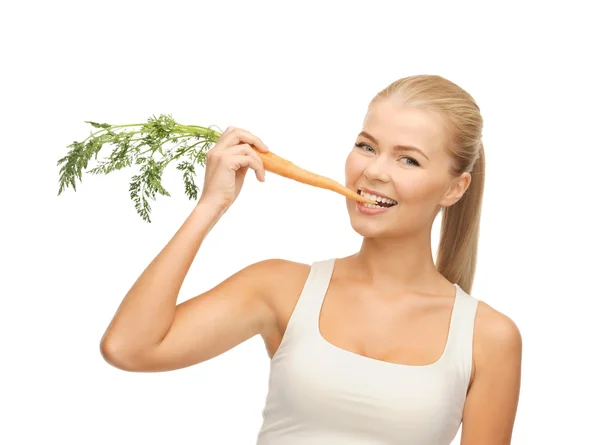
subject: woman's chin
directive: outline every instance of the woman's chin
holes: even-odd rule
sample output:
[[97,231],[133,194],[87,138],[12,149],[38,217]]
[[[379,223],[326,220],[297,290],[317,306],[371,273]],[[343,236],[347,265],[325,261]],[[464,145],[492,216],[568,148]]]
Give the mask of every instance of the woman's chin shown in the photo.
[[356,233],[364,237],[368,237],[383,236],[387,231],[387,224],[379,222],[372,220],[365,220],[360,216],[354,216],[350,215],[350,222],[353,229]]

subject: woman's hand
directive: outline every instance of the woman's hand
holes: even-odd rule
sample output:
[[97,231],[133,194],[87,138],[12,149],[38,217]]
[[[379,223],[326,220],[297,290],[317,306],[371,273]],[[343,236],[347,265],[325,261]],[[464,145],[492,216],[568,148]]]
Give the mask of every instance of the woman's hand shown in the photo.
[[237,198],[241,190],[248,168],[252,168],[255,172],[257,178],[260,182],[265,182],[265,169],[262,161],[255,149],[268,153],[268,147],[256,136],[245,130],[230,126],[223,133],[212,148],[206,153],[206,164],[203,190],[200,200],[213,202],[223,211],[230,207]]

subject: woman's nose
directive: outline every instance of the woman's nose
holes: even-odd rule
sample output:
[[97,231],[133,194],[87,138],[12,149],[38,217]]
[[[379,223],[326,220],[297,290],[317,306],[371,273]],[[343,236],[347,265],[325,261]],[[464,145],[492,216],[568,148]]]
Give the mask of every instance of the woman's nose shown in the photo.
[[381,158],[377,158],[379,159],[374,160],[365,168],[364,173],[366,178],[373,181],[378,180],[383,182],[387,182],[390,180],[390,176],[387,170],[387,166],[385,160]]

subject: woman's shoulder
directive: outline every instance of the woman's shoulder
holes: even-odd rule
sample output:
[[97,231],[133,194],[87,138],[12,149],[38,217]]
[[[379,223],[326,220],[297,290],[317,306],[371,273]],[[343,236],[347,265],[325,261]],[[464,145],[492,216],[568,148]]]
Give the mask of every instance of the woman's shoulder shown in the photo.
[[283,297],[287,294],[294,295],[298,287],[302,287],[307,279],[311,269],[311,264],[291,260],[282,258],[269,258],[254,263],[250,266],[253,270],[254,279],[263,289],[263,294],[269,303],[274,306]]
[[511,359],[520,358],[522,349],[522,338],[520,330],[515,321],[508,315],[493,307],[484,301],[478,300],[478,303],[474,326],[473,352],[475,365],[478,369],[483,369],[487,367],[492,367],[501,362]]
[[262,334],[269,357],[273,357],[280,344],[290,318],[310,273],[312,265],[296,261],[279,258],[270,258],[254,264],[256,274],[255,278],[261,287],[264,300],[269,308],[271,314],[270,321],[265,327]]
[[277,281],[285,281],[286,278],[293,277],[299,275],[307,275],[311,269],[311,264],[291,260],[282,258],[270,258],[258,261],[250,266],[255,269],[258,277],[270,281],[274,279]]
[[482,341],[491,346],[497,343],[515,345],[521,340],[520,330],[514,320],[508,315],[500,311],[493,307],[485,301],[478,300],[478,304],[477,313],[475,319],[475,335],[479,337]]

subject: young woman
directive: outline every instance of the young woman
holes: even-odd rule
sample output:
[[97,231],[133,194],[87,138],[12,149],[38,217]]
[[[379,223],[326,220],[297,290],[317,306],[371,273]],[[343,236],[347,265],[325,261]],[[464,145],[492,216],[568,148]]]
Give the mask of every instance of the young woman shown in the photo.
[[[485,167],[480,110],[471,96],[457,85],[439,76],[421,75],[400,79],[379,92],[369,105],[362,129],[346,160],[346,185],[382,202],[376,207],[346,200],[352,228],[364,237],[360,250],[349,257],[317,260],[308,265],[280,259],[267,259],[243,268],[210,290],[177,305],[178,291],[203,240],[238,196],[248,169],[253,169],[259,181],[265,180],[261,159],[254,150],[269,151],[257,136],[238,128],[228,128],[208,154],[202,196],[185,223],[131,287],[102,338],[101,351],[106,361],[123,370],[152,372],[174,370],[206,361],[260,333],[272,362],[269,389],[263,413],[264,422],[258,436],[258,445],[450,444],[462,423],[461,445],[501,445],[510,444],[519,395],[521,367],[521,335],[510,318],[470,295],[475,270]],[[432,257],[431,228],[438,213],[442,211],[442,231],[435,264]]]

